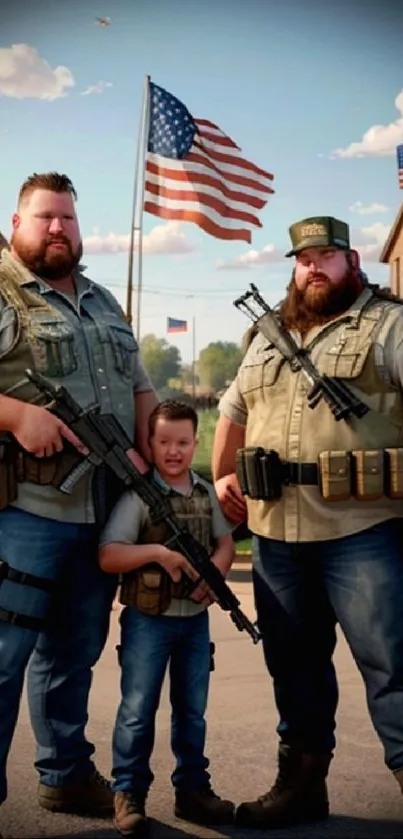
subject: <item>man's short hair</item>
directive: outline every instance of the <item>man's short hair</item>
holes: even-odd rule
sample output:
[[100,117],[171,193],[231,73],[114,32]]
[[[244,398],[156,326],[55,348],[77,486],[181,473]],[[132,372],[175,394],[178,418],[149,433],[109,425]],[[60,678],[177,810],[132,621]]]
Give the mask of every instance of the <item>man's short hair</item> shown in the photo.
[[20,189],[18,197],[18,207],[35,189],[41,189],[59,193],[67,192],[72,196],[73,200],[77,201],[77,193],[71,180],[67,175],[54,172],[46,173],[34,173],[25,180]]

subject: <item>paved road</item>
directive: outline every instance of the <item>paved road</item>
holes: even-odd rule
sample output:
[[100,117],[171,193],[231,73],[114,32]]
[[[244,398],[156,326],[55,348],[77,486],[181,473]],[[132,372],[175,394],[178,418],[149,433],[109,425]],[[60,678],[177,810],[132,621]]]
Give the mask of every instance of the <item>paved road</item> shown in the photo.
[[[149,800],[149,813],[152,818],[151,839],[186,839],[190,837],[248,837],[257,839],[269,835],[275,839],[339,839],[396,839],[403,836],[403,801],[396,782],[383,765],[382,750],[368,719],[363,688],[345,643],[340,639],[336,659],[339,674],[341,696],[338,717],[338,749],[332,767],[329,785],[332,809],[332,819],[319,825],[271,832],[249,831],[230,828],[215,830],[197,827],[175,819],[172,812],[172,793],[169,778],[173,766],[169,745],[169,708],[166,688],[158,718],[158,729],[153,765],[156,778]],[[276,748],[275,728],[276,716],[270,684],[265,672],[260,648],[256,648],[243,633],[238,633],[228,617],[213,606],[211,613],[213,635],[217,646],[216,670],[213,674],[208,719],[208,748],[214,785],[220,794],[238,802],[252,798],[267,789],[275,770]],[[47,813],[36,805],[37,776],[33,768],[34,745],[24,700],[9,765],[10,795],[0,814],[0,829],[6,837],[52,837],[60,839],[75,837],[108,839],[117,835],[109,823]],[[97,766],[107,775],[110,768],[110,738],[118,696],[119,673],[114,649],[118,636],[118,614],[113,612],[109,643],[102,659],[95,671],[88,732],[97,746]],[[235,571],[232,584],[247,614],[253,618],[252,594],[247,570]]]

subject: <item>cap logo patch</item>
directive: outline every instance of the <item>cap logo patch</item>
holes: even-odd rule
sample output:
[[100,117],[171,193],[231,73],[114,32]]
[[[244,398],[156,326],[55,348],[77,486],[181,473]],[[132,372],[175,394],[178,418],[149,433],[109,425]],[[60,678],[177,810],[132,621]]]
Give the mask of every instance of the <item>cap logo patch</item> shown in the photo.
[[323,224],[313,223],[308,223],[310,224],[305,224],[300,228],[299,233],[300,237],[327,236],[328,232],[327,228]]

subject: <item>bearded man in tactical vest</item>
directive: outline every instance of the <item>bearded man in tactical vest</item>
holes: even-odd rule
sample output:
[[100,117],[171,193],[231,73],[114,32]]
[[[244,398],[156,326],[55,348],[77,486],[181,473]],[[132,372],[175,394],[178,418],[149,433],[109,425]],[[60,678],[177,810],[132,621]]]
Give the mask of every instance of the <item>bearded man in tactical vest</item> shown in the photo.
[[[42,398],[25,374],[27,367],[41,373],[55,383],[63,383],[84,409],[98,402],[101,413],[114,414],[145,458],[149,457],[147,419],[157,400],[141,362],[136,341],[117,301],[106,289],[86,278],[79,264],[83,250],[75,208],[76,192],[68,176],[52,173],[32,175],[21,187],[11,241],[11,250],[2,250],[0,266],[0,481],[0,803],[7,797],[6,764],[16,722],[25,672],[29,659],[28,694],[31,719],[38,746],[36,766],[40,776],[39,803],[48,810],[100,816],[113,810],[113,797],[108,782],[98,773],[91,758],[95,748],[84,737],[91,672],[105,645],[117,578],[101,573],[97,560],[99,532],[117,498],[103,469],[81,468],[86,452],[75,435],[43,405]],[[77,464],[83,475],[68,495],[59,488]]]
[[[275,314],[315,365],[320,374],[338,378],[364,406],[366,414],[337,421],[324,398],[311,407],[308,399],[310,387],[301,368],[293,369],[277,348],[255,328],[236,378],[221,399],[213,453],[215,487],[225,514],[236,523],[246,518],[253,535],[253,585],[266,665],[272,678],[279,717],[279,775],[269,792],[238,807],[236,820],[244,826],[268,828],[327,818],[329,809],[326,779],[335,746],[335,717],[338,700],[338,686],[332,659],[336,642],[336,621],[340,624],[364,680],[370,717],[383,745],[386,764],[403,787],[403,305],[370,283],[360,269],[358,255],[350,246],[348,225],[333,217],[303,219],[289,228],[295,265],[287,295]],[[250,487],[238,468],[245,460],[266,474],[258,476],[249,469]],[[275,477],[280,487],[272,494],[255,488],[272,486]],[[277,475],[268,474],[276,462]]]

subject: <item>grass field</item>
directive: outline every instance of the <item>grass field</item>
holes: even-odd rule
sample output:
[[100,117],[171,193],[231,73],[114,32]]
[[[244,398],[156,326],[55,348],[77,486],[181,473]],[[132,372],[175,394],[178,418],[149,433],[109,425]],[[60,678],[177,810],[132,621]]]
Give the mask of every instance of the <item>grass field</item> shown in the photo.
[[[207,411],[200,411],[198,415],[199,417],[199,429],[198,433],[199,441],[194,462],[194,466],[195,470],[200,472],[201,475],[210,481],[212,480],[211,471],[211,456],[215,426],[219,415],[217,409]],[[237,552],[250,552],[251,548],[251,539],[245,539],[237,542]]]

